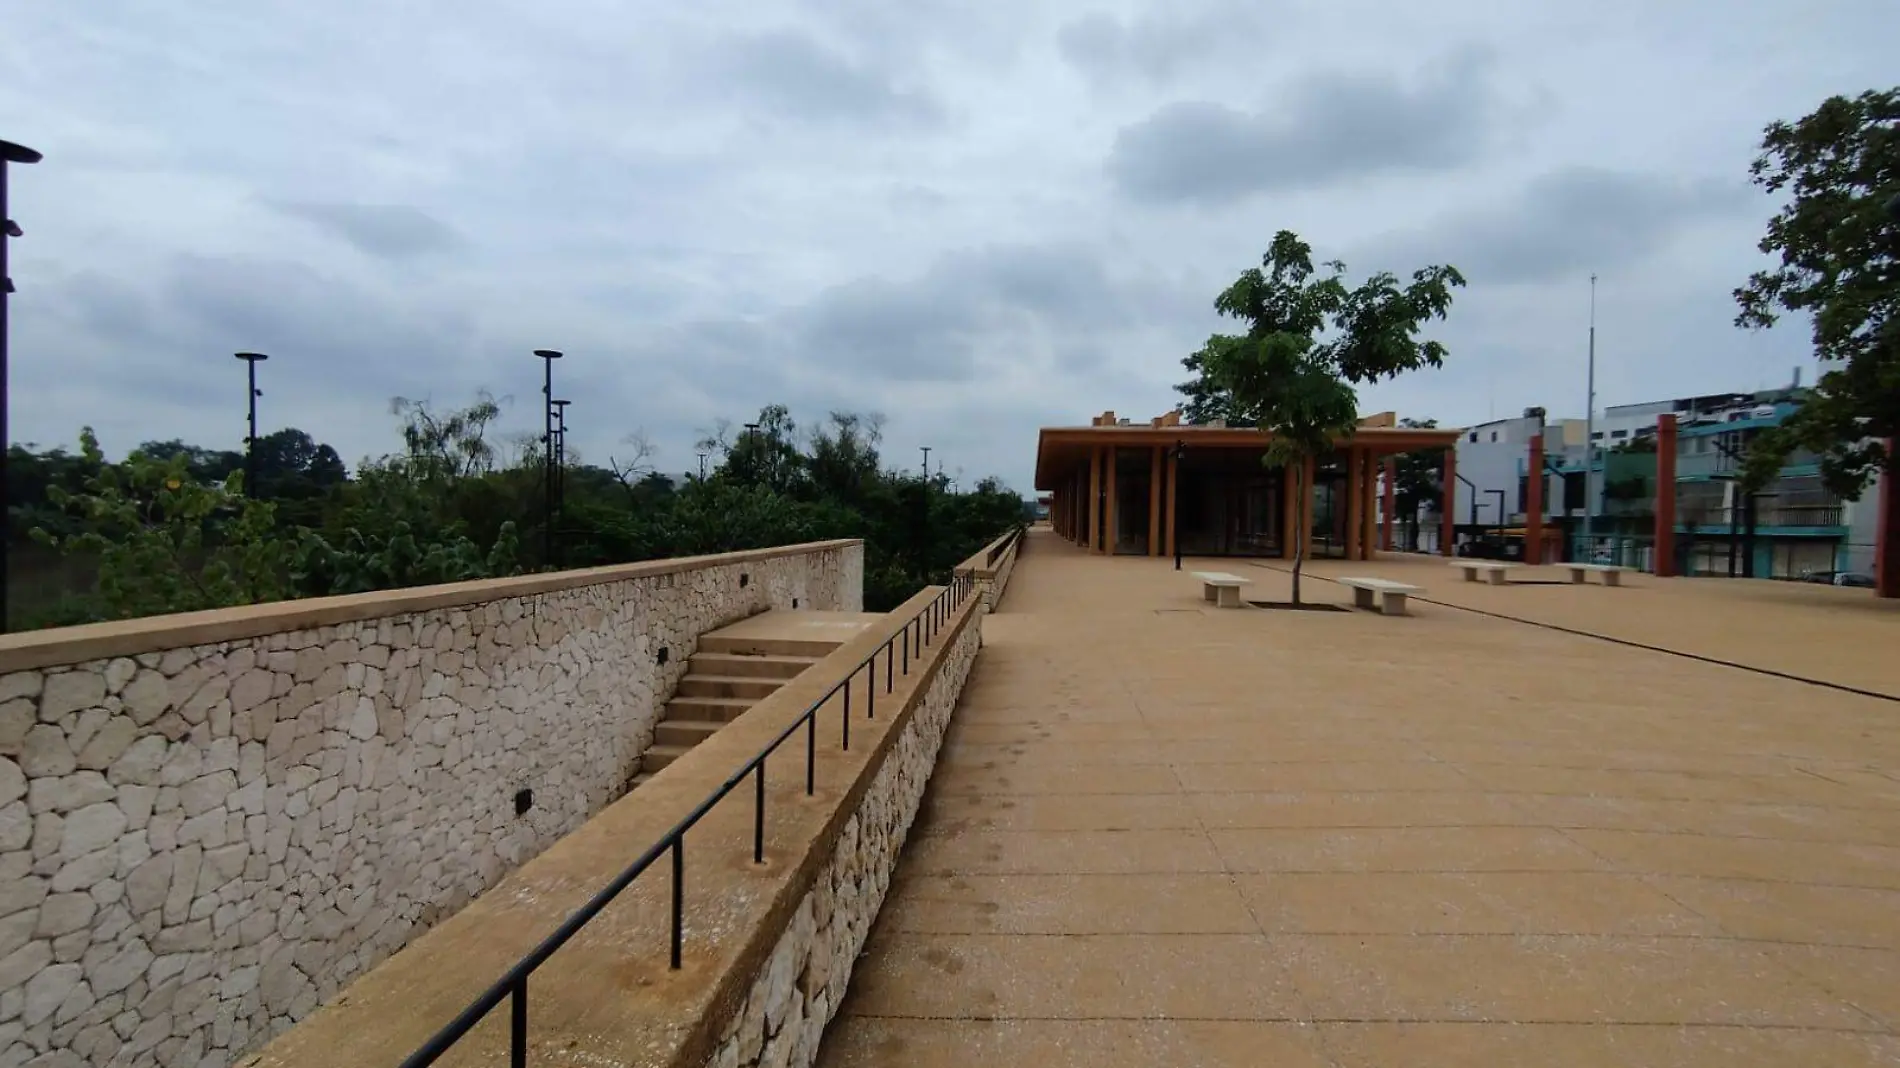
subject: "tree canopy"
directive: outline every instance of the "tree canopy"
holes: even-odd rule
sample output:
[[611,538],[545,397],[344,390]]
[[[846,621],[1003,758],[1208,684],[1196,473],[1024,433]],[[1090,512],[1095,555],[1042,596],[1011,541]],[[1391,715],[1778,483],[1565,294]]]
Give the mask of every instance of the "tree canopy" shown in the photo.
[[1811,114],[1793,123],[1778,120],[1767,127],[1750,176],[1766,192],[1787,198],[1769,224],[1758,248],[1780,260],[1775,267],[1757,272],[1736,292],[1738,326],[1762,330],[1790,312],[1809,316],[1815,355],[1824,369],[1806,402],[1780,425],[1752,440],[1745,479],[1757,488],[1771,479],[1789,453],[1800,447],[1819,454],[1822,475],[1830,491],[1853,500],[1882,467],[1893,462],[1882,442],[1900,433],[1900,223],[1891,206],[1900,189],[1900,88],[1828,98]]
[[506,575],[552,567],[580,567],[846,537],[865,539],[866,608],[892,608],[1025,517],[1024,501],[994,479],[953,495],[946,480],[883,469],[877,448],[883,422],[875,416],[838,412],[804,434],[784,406],[767,406],[742,435],[708,433],[713,470],[670,477],[652,468],[653,448],[636,432],[606,467],[580,463],[572,448],[563,478],[567,503],[553,530],[557,559],[544,555],[547,517],[542,445],[538,440],[495,441],[500,402],[482,393],[468,406],[444,409],[426,401],[396,400],[399,450],[361,462],[349,478],[334,450],[292,427],[258,439],[256,496],[244,494],[243,453],[170,441],[145,443],[120,462],[109,462],[89,428],[79,454],[14,447],[7,488],[14,542],[33,541],[15,559],[34,581],[14,584],[13,625],[40,626]]
[[1258,427],[1271,433],[1264,462],[1292,470],[1296,500],[1293,599],[1299,603],[1309,489],[1304,483],[1305,462],[1329,452],[1335,440],[1353,433],[1358,419],[1356,387],[1413,370],[1441,366],[1447,351],[1440,342],[1417,337],[1426,321],[1445,318],[1452,302],[1451,290],[1464,284],[1463,276],[1451,266],[1429,266],[1415,272],[1407,284],[1388,272],[1377,272],[1355,288],[1347,288],[1344,263],[1333,261],[1315,267],[1311,247],[1291,231],[1276,232],[1259,268],[1250,268],[1214,300],[1217,312],[1246,324],[1242,335],[1218,334],[1182,362],[1196,377],[1177,388],[1188,398],[1186,415],[1197,423],[1216,413],[1234,425]]

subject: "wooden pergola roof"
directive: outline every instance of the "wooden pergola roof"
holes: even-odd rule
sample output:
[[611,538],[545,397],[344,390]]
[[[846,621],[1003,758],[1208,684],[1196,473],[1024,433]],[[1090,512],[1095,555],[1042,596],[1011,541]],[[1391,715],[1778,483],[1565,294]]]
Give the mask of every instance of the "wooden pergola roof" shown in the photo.
[[[1079,465],[1087,465],[1091,449],[1110,445],[1137,448],[1167,447],[1182,441],[1189,449],[1202,448],[1259,449],[1272,439],[1270,432],[1249,428],[1172,425],[1143,424],[1049,427],[1040,429],[1035,477],[1036,490],[1050,490]],[[1350,445],[1382,455],[1453,446],[1464,432],[1458,428],[1417,429],[1388,426],[1360,426],[1351,435],[1337,439],[1336,446]]]

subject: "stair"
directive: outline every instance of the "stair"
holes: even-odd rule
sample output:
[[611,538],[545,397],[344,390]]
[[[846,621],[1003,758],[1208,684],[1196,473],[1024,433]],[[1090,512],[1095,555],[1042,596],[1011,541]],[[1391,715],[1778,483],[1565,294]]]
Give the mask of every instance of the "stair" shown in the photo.
[[631,785],[635,787],[709,737],[835,648],[833,643],[787,639],[736,639],[707,634],[688,662],[688,673],[682,677],[656,728],[654,743],[646,750]]

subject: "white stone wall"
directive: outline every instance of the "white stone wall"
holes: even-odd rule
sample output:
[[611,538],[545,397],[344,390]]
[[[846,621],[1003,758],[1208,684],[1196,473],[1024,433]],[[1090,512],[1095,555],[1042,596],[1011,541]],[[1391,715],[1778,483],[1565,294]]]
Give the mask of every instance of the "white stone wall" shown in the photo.
[[[244,639],[0,675],[0,1066],[154,1065],[219,1068],[291,1025],[356,977],[621,795],[700,633],[771,607],[861,610],[862,546],[848,546]],[[517,816],[517,791],[532,790],[532,808]]]
[[980,645],[980,618],[964,629],[917,710],[842,831],[831,859],[801,904],[738,1011],[721,1035],[711,1064],[716,1068],[807,1068],[815,1062],[824,1029],[842,1001],[852,969],[881,906],[909,830],[914,821],[949,722]]

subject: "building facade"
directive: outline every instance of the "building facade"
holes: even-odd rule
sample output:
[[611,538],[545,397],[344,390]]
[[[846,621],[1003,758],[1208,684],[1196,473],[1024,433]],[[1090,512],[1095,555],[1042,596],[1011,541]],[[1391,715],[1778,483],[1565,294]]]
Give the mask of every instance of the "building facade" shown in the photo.
[[1052,495],[1051,521],[1059,533],[1096,552],[1130,555],[1289,557],[1293,554],[1296,481],[1310,492],[1308,554],[1365,560],[1390,537],[1378,520],[1391,509],[1379,505],[1384,460],[1399,453],[1452,446],[1461,431],[1399,428],[1390,413],[1365,419],[1352,435],[1339,439],[1331,455],[1308,463],[1301,479],[1262,462],[1271,435],[1255,428],[1181,425],[1178,411],[1137,425],[1108,412],[1087,426],[1043,428],[1040,435],[1035,487]]

